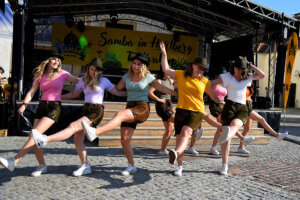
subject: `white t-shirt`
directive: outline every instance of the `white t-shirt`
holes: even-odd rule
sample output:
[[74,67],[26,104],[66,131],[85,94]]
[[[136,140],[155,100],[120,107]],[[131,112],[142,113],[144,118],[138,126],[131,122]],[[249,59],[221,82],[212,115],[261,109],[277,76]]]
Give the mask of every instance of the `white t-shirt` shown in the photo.
[[228,99],[234,102],[242,104],[246,104],[246,89],[249,84],[251,85],[253,74],[249,74],[248,79],[239,82],[235,79],[233,75],[230,74],[230,72],[226,72],[228,73],[222,74],[220,76],[223,82],[223,85],[226,89],[227,87],[227,99]]

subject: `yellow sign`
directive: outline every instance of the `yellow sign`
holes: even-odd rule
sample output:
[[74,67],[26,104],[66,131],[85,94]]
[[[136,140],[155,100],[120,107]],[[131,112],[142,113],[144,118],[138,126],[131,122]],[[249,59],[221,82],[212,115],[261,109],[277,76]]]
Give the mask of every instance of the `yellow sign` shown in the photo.
[[95,57],[101,58],[104,68],[108,69],[119,68],[127,69],[130,64],[130,59],[137,53],[145,53],[149,60],[149,70],[160,70],[161,53],[159,44],[162,40],[167,47],[168,57],[171,66],[175,69],[181,68],[183,64],[193,61],[198,55],[198,41],[197,37],[180,35],[177,42],[172,35],[157,33],[146,32],[126,30],[122,29],[106,28],[87,26],[84,32],[80,33],[74,25],[72,28],[67,27],[64,23],[56,22],[52,24],[52,48],[64,57],[63,63],[68,64],[81,65],[85,65],[91,61]]
[[294,32],[293,32],[290,37],[287,49],[286,61],[285,80],[284,99],[284,111],[285,111],[289,93],[291,77],[293,67],[296,55],[298,48],[298,38],[296,33]]

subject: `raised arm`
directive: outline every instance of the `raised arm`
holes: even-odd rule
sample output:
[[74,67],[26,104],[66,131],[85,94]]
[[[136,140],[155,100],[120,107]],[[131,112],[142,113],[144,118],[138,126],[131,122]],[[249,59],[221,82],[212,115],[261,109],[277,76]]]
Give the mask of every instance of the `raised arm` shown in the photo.
[[81,91],[74,90],[74,91],[68,93],[61,96],[61,99],[65,99],[64,100],[77,98],[81,93]]
[[28,103],[32,100],[32,98],[36,92],[39,87],[39,81],[35,80],[33,83],[32,87],[30,89],[27,93],[21,105],[20,106],[19,110],[18,108],[18,113],[23,116],[23,113],[26,108]]
[[79,80],[79,78],[75,76],[72,75],[66,80],[72,83],[77,84],[77,83]]
[[166,87],[161,85],[158,81],[159,80],[154,80],[151,84],[151,86],[155,88],[157,90],[165,94],[169,94],[173,96],[178,96],[176,91],[170,89]]
[[114,88],[113,88],[110,90],[109,91],[110,93],[116,96],[127,96],[127,92],[125,91],[117,90],[115,86]]
[[168,63],[166,50],[165,46],[163,42],[160,43],[161,54],[162,52],[161,65],[164,73],[168,74],[172,79],[175,79],[176,77],[176,71],[172,69],[169,68],[169,64]]
[[265,73],[260,69],[251,63],[248,64],[250,64],[250,68],[254,71],[254,74],[252,80],[257,80],[261,79],[265,77]]

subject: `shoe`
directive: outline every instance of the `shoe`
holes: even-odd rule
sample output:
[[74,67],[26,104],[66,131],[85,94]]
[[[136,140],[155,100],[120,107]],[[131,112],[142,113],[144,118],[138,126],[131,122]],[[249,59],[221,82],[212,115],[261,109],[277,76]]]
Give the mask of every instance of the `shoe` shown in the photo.
[[243,147],[244,148],[238,148],[237,152],[239,153],[246,154],[250,154],[250,152]]
[[88,174],[92,173],[91,172],[91,168],[89,164],[83,164],[81,165],[80,165],[78,169],[74,171],[73,172],[73,176],[77,176],[76,177]]
[[194,155],[198,155],[198,153],[193,147],[189,147],[187,152]]
[[36,171],[33,171],[31,175],[34,177],[40,176],[42,174],[47,172],[47,166],[45,165],[41,165],[39,166],[34,170]]
[[129,166],[123,171],[120,173],[124,176],[127,176],[131,174],[133,174],[137,172],[137,168],[131,165],[127,165]]
[[174,164],[176,159],[177,159],[177,152],[173,149],[172,148],[169,152],[169,162],[170,164]]
[[225,175],[226,176],[227,175],[228,167],[226,164],[223,164],[221,168],[220,173],[221,175]]
[[224,126],[222,129],[222,134],[219,136],[218,141],[221,145],[222,144],[226,142],[229,138],[230,127],[228,126]]
[[210,149],[210,153],[214,155],[219,155],[219,151],[217,150],[216,146],[212,146]]
[[3,158],[0,157],[0,164],[5,168],[12,172],[14,171],[16,165],[14,161],[16,160],[12,157],[7,159]]
[[89,141],[91,142],[95,140],[97,138],[96,133],[96,129],[92,127],[89,126],[86,121],[82,120],[81,123],[82,127],[84,130]]
[[37,147],[37,148],[41,148],[45,146],[46,146],[47,142],[47,137],[46,135],[42,135],[40,132],[35,129],[32,129],[32,135]]
[[178,166],[176,170],[174,171],[174,175],[177,176],[182,176],[182,172],[183,168],[182,166]]
[[197,142],[199,140],[200,140],[201,137],[204,131],[204,129],[202,128],[199,130],[198,128],[195,133],[196,137]]
[[164,156],[165,156],[169,155],[169,151],[167,150],[163,150],[165,151],[161,151],[160,150],[159,155]]
[[245,136],[242,141],[243,144],[246,145],[250,144],[251,142],[255,140],[255,137],[251,136]]
[[287,138],[288,132],[284,132],[286,133],[279,133],[277,137],[278,140],[281,140],[285,138],[286,136]]

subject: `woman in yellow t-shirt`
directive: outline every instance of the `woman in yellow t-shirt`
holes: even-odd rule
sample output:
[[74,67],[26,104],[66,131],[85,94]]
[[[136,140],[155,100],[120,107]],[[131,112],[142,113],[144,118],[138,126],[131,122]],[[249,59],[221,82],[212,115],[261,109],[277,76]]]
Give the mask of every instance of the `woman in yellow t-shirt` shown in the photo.
[[219,99],[216,95],[211,89],[211,82],[202,74],[207,70],[206,63],[206,59],[201,57],[197,57],[194,62],[186,66],[186,70],[174,70],[169,68],[166,51],[163,41],[160,45],[162,56],[161,64],[163,69],[164,73],[168,75],[173,79],[177,81],[178,97],[178,101],[176,109],[174,124],[175,125],[176,149],[171,149],[169,152],[169,162],[173,165],[177,158],[178,166],[174,174],[177,176],[182,176],[182,163],[184,152],[188,144],[189,137],[191,136],[193,131],[197,129],[201,124],[204,114],[204,106],[203,95],[205,91],[215,102],[220,103]]

